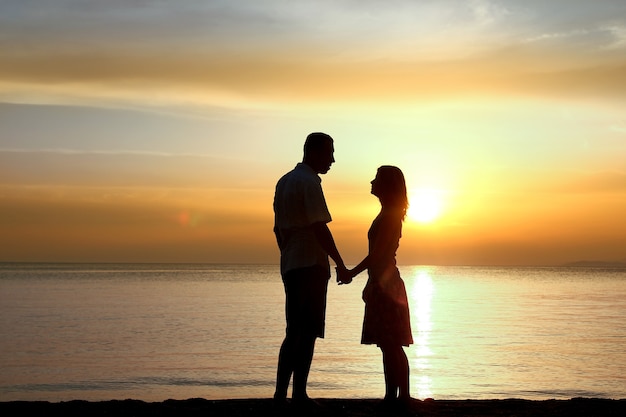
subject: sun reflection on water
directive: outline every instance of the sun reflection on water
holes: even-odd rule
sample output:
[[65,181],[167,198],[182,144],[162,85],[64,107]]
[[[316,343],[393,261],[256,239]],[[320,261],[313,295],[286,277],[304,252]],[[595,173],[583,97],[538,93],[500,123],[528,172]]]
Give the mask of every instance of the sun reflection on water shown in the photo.
[[431,367],[430,358],[433,354],[430,347],[430,339],[432,328],[431,309],[431,305],[434,289],[433,282],[428,268],[424,267],[416,269],[411,281],[409,292],[410,295],[411,319],[414,341],[414,345],[411,350],[410,356],[411,376],[411,384],[413,395],[417,398],[423,399],[432,397],[432,380],[429,375],[429,372]]

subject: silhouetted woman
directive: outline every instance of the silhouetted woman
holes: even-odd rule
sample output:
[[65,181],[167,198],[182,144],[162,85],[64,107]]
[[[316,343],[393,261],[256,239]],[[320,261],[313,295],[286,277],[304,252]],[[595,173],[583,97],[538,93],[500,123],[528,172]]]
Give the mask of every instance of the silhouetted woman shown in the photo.
[[400,169],[393,166],[380,166],[375,177],[371,182],[371,193],[380,199],[381,209],[371,226],[368,233],[369,248],[367,256],[353,269],[349,272],[352,278],[367,268],[368,280],[363,292],[363,299],[365,303],[365,311],[361,344],[375,344],[382,350],[386,391],[383,404],[388,405],[394,404],[399,400],[407,405],[410,401],[408,360],[403,348],[413,343],[407,296],[404,283],[396,266],[396,254],[401,236],[402,226],[408,206],[406,187],[404,177]]

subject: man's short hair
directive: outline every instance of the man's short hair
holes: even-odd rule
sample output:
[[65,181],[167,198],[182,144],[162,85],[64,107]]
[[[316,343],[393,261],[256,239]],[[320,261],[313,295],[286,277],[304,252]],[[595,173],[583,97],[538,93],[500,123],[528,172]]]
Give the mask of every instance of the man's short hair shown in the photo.
[[313,152],[323,150],[325,146],[329,143],[333,143],[333,139],[330,135],[320,132],[313,132],[307,136],[304,146],[304,150],[305,156],[308,152],[313,151]]

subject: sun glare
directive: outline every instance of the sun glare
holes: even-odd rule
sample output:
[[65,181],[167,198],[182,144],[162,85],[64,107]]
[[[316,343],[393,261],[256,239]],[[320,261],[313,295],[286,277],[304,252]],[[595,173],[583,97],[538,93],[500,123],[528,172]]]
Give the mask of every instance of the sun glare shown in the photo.
[[409,218],[419,223],[431,223],[441,216],[442,208],[441,194],[433,190],[419,189],[421,190],[414,190],[409,193],[409,208],[407,214]]

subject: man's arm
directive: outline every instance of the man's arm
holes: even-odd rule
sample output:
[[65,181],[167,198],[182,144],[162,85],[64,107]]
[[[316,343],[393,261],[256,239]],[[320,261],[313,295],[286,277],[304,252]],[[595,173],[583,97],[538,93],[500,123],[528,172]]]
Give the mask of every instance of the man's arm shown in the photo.
[[331,232],[326,223],[322,222],[317,222],[312,225],[313,230],[316,237],[321,246],[327,254],[331,257],[337,266],[339,273],[346,271],[346,267],[337,248],[333,237]]
[[273,229],[276,238],[277,244],[280,250],[284,249],[283,248],[283,245],[282,238],[278,229],[275,225]]

